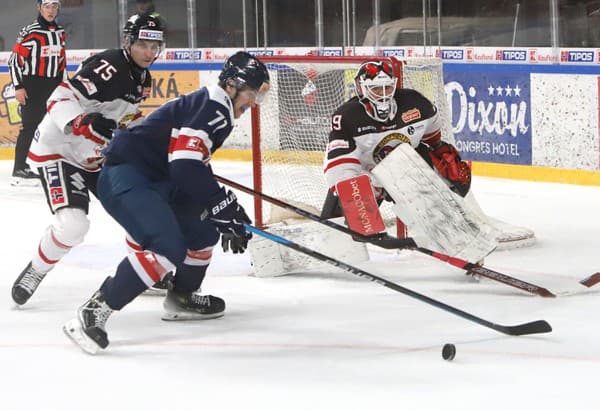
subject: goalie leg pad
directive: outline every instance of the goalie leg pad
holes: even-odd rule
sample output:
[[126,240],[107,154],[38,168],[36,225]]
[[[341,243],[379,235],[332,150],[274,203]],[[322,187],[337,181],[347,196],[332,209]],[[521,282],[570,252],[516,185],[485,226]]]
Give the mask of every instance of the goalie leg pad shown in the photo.
[[506,250],[531,246],[536,242],[535,232],[530,229],[525,227],[513,225],[489,216],[484,213],[471,190],[464,198],[465,204],[471,212],[479,217],[481,222],[492,226],[497,232],[496,240],[498,243],[496,250]]
[[[316,222],[310,221],[291,225],[277,224],[271,226],[266,230],[331,257],[352,264],[369,260],[365,243],[354,242],[349,235],[334,230]],[[297,273],[317,272],[322,273],[341,272],[328,263],[323,262],[265,238],[255,236],[249,243],[249,251],[253,267],[253,274],[258,277],[271,277]],[[343,217],[331,220],[343,224]]]
[[447,185],[408,144],[401,144],[376,166],[372,171],[396,203],[392,209],[396,214],[410,229],[416,242],[421,246],[455,257],[476,263],[496,248],[496,233],[493,227],[479,223],[478,218],[467,209],[462,198],[451,191]]

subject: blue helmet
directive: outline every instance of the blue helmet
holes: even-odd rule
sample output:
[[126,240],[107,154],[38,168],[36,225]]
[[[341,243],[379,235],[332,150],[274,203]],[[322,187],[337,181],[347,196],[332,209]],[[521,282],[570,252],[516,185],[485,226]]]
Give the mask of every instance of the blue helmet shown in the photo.
[[242,89],[246,86],[254,90],[259,91],[264,83],[269,83],[270,79],[268,71],[265,65],[255,57],[248,53],[243,51],[239,51],[232,55],[227,59],[219,76],[219,81],[224,84],[233,86],[238,89]]

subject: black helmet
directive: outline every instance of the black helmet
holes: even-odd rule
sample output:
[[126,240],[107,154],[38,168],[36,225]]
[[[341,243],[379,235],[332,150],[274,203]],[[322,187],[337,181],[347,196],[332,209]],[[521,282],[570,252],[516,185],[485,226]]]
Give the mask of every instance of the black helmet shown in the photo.
[[123,30],[123,48],[127,49],[138,39],[144,40],[159,41],[160,43],[161,49],[163,49],[165,44],[165,29],[163,24],[157,16],[150,14],[136,14],[129,18]]
[[248,86],[254,90],[259,91],[264,83],[269,83],[270,79],[266,66],[259,60],[255,57],[248,53],[243,51],[239,51],[232,55],[227,59],[219,76],[219,81],[225,84],[234,86],[238,89]]

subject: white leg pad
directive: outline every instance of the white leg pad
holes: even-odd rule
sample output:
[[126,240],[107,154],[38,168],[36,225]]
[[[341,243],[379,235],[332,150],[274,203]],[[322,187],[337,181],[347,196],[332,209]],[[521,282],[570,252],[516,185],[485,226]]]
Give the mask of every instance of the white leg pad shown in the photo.
[[[323,254],[350,264],[366,261],[369,259],[365,243],[356,242],[347,234],[335,230],[313,221],[297,223],[292,225],[276,224],[270,226],[265,230]],[[262,237],[254,236],[249,243],[249,250],[255,277],[270,277],[296,273],[318,272],[323,273],[342,271],[332,265],[296,251],[278,243]],[[330,220],[339,224],[343,224],[343,217]]]
[[393,209],[394,213],[410,228],[411,234],[419,245],[445,254],[475,263],[482,259],[496,248],[496,229],[482,222],[478,215],[471,212],[465,204],[463,198],[451,191],[445,181],[434,172],[409,144],[401,144],[374,168],[372,172],[395,202]]
[[472,191],[470,191],[464,198],[465,204],[469,209],[472,212],[478,215],[484,223],[491,225],[498,233],[496,239],[498,246],[495,250],[506,250],[530,246],[534,244],[536,240],[534,231],[528,228],[514,225],[505,222],[489,216],[485,214],[479,205]]

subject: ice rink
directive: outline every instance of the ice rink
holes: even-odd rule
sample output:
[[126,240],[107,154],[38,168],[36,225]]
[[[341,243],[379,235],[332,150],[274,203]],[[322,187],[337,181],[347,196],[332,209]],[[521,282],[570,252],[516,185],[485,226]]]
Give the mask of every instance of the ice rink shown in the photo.
[[[226,299],[226,316],[216,320],[197,322],[162,322],[162,298],[142,296],[110,318],[107,328],[111,345],[96,356],[86,355],[63,335],[61,327],[112,271],[125,253],[123,233],[94,199],[90,215],[93,224],[85,243],[74,249],[48,276],[25,307],[16,310],[9,293],[13,282],[36,250],[40,235],[52,219],[40,188],[13,188],[9,184],[12,161],[0,161],[1,234],[0,239],[4,266],[0,281],[0,408],[4,410],[91,409],[418,409],[599,409],[596,393],[600,371],[600,288],[586,290],[576,282],[600,269],[600,188],[474,177],[473,189],[483,209],[490,215],[534,229],[539,240],[533,247],[492,253],[486,260],[486,267],[559,291],[573,290],[577,294],[546,300],[485,279],[478,283],[468,279],[464,272],[422,254],[405,251],[399,253],[371,252],[372,260],[360,268],[496,323],[512,325],[545,318],[555,329],[550,334],[516,337],[506,336],[350,274],[308,274],[265,279],[250,276],[249,256],[224,254],[217,248],[203,290]],[[213,162],[214,172],[249,186],[250,163]],[[442,361],[441,350],[445,343],[455,343],[458,352],[453,362]],[[248,211],[252,207],[251,197],[239,192],[238,197]]]

